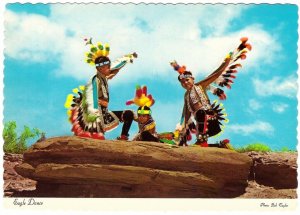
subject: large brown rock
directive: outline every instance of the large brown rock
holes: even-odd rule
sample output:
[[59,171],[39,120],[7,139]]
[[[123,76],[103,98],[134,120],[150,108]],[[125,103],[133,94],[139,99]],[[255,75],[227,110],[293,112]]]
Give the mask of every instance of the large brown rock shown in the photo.
[[23,176],[38,181],[37,190],[35,195],[51,197],[59,196],[64,197],[186,197],[235,197],[241,195],[245,190],[250,167],[253,163],[248,156],[227,149],[192,147],[173,147],[169,145],[158,143],[143,142],[103,141],[85,138],[73,137],[56,137],[34,144],[24,155],[24,163],[16,167],[16,171]]
[[253,164],[251,170],[252,179],[253,179],[259,184],[276,188],[277,189],[294,189],[298,187],[297,174],[297,152],[291,153],[293,152],[247,152],[248,156],[252,158]]

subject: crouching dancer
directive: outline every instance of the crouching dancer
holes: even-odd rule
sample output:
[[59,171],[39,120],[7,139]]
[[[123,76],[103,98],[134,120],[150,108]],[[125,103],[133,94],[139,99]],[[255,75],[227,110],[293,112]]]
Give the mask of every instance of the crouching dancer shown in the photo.
[[137,57],[136,53],[126,55],[118,59],[112,63],[108,57],[110,49],[108,44],[103,45],[99,42],[96,47],[93,45],[91,39],[89,39],[86,44],[91,46],[90,51],[86,55],[86,62],[96,67],[96,73],[90,80],[86,86],[82,86],[73,90],[74,93],[78,93],[79,97],[72,94],[68,95],[65,107],[69,108],[68,113],[70,118],[69,118],[73,126],[72,130],[76,136],[96,138],[97,139],[104,139],[104,133],[110,131],[118,126],[119,122],[123,122],[123,125],[121,135],[116,139],[124,140],[128,140],[128,133],[134,117],[134,113],[130,110],[120,111],[108,111],[109,96],[108,80],[112,79],[126,64],[133,61],[133,59]]
[[[232,74],[237,72],[236,68],[241,66],[238,61],[246,58],[247,51],[251,50],[251,45],[247,43],[248,38],[241,38],[241,43],[237,49],[227,55],[221,65],[212,73],[204,79],[196,83],[194,78],[191,72],[186,70],[186,66],[179,66],[176,61],[171,62],[171,66],[179,73],[178,79],[181,85],[186,91],[184,98],[184,105],[182,119],[182,133],[180,143],[179,145],[186,145],[187,134],[189,133],[190,122],[194,121],[196,125],[197,140],[195,144],[203,147],[207,147],[209,146],[207,142],[209,137],[219,134],[221,130],[222,121],[225,120],[225,115],[220,105],[216,103],[211,104],[206,91],[209,90],[221,99],[226,99],[226,95],[222,89],[213,86],[213,83],[221,87],[225,86],[230,89],[233,82],[232,80],[236,77]],[[220,141],[220,145],[225,144],[223,147],[227,147],[229,140]],[[215,144],[211,144],[211,146],[215,146]]]

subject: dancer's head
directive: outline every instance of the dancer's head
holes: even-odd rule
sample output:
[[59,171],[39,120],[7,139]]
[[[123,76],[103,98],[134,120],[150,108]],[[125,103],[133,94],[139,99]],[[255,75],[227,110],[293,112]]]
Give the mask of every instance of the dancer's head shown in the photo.
[[110,68],[111,62],[109,58],[104,56],[101,56],[95,59],[95,64],[97,71],[97,72],[101,73],[101,74],[106,76],[110,75]]
[[137,112],[138,114],[138,121],[141,123],[146,123],[151,117],[151,109],[147,106],[141,106],[143,107],[139,107]]

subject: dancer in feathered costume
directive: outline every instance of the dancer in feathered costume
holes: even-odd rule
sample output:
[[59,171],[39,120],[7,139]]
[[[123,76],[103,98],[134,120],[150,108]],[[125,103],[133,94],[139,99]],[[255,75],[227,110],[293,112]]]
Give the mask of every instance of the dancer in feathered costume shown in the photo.
[[113,129],[118,126],[119,122],[123,122],[122,132],[118,139],[127,140],[129,135],[128,132],[132,123],[134,115],[132,111],[128,110],[122,111],[108,111],[109,97],[108,80],[112,79],[128,62],[132,63],[133,59],[137,57],[136,53],[126,55],[111,63],[110,59],[108,57],[110,49],[108,44],[103,45],[100,41],[96,46],[92,44],[92,38],[89,39],[85,39],[86,45],[90,45],[90,51],[86,53],[86,62],[96,67],[96,73],[85,86],[81,86],[73,90],[74,93],[79,95],[69,94],[66,101],[65,106],[68,110],[69,119],[73,126],[72,130],[76,136],[96,138],[97,139],[104,139],[104,133]]
[[[216,70],[203,80],[202,80],[194,84],[194,78],[191,72],[186,70],[186,66],[179,66],[176,61],[171,62],[171,66],[179,73],[178,79],[180,82],[182,87],[187,90],[184,96],[184,103],[183,112],[181,120],[181,124],[182,124],[180,145],[186,145],[187,137],[190,131],[192,121],[196,121],[196,126],[197,140],[195,144],[204,147],[209,146],[207,142],[209,137],[219,134],[221,131],[222,121],[225,120],[226,115],[223,111],[222,105],[215,103],[211,104],[206,91],[210,90],[213,94],[218,96],[220,100],[226,99],[226,96],[223,90],[212,85],[215,84],[221,87],[225,86],[230,89],[235,76],[232,74],[237,73],[237,68],[242,66],[237,62],[246,58],[246,53],[252,49],[251,45],[247,42],[248,38],[241,38],[241,43],[236,50],[228,54],[220,66]],[[229,148],[230,148],[228,140],[220,142],[226,146],[219,146]],[[193,116],[194,120],[190,120]]]
[[137,135],[132,139],[135,141],[146,141],[159,142],[159,137],[156,131],[156,123],[152,117],[151,114],[151,110],[150,108],[155,102],[151,94],[147,95],[147,86],[137,86],[136,89],[135,97],[131,100],[126,102],[126,105],[129,105],[134,104],[138,106],[137,115],[135,115],[134,120],[138,122],[139,131]]

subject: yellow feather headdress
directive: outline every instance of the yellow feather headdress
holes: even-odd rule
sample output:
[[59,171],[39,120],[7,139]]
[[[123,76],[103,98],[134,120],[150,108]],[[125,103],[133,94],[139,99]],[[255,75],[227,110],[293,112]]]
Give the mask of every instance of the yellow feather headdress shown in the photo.
[[101,42],[98,42],[96,46],[92,43],[92,38],[88,38],[90,39],[84,39],[84,40],[86,43],[86,45],[90,45],[90,51],[85,53],[86,56],[85,61],[92,66],[95,66],[95,60],[99,57],[103,56],[107,57],[109,55],[110,47],[107,43],[103,45]]

